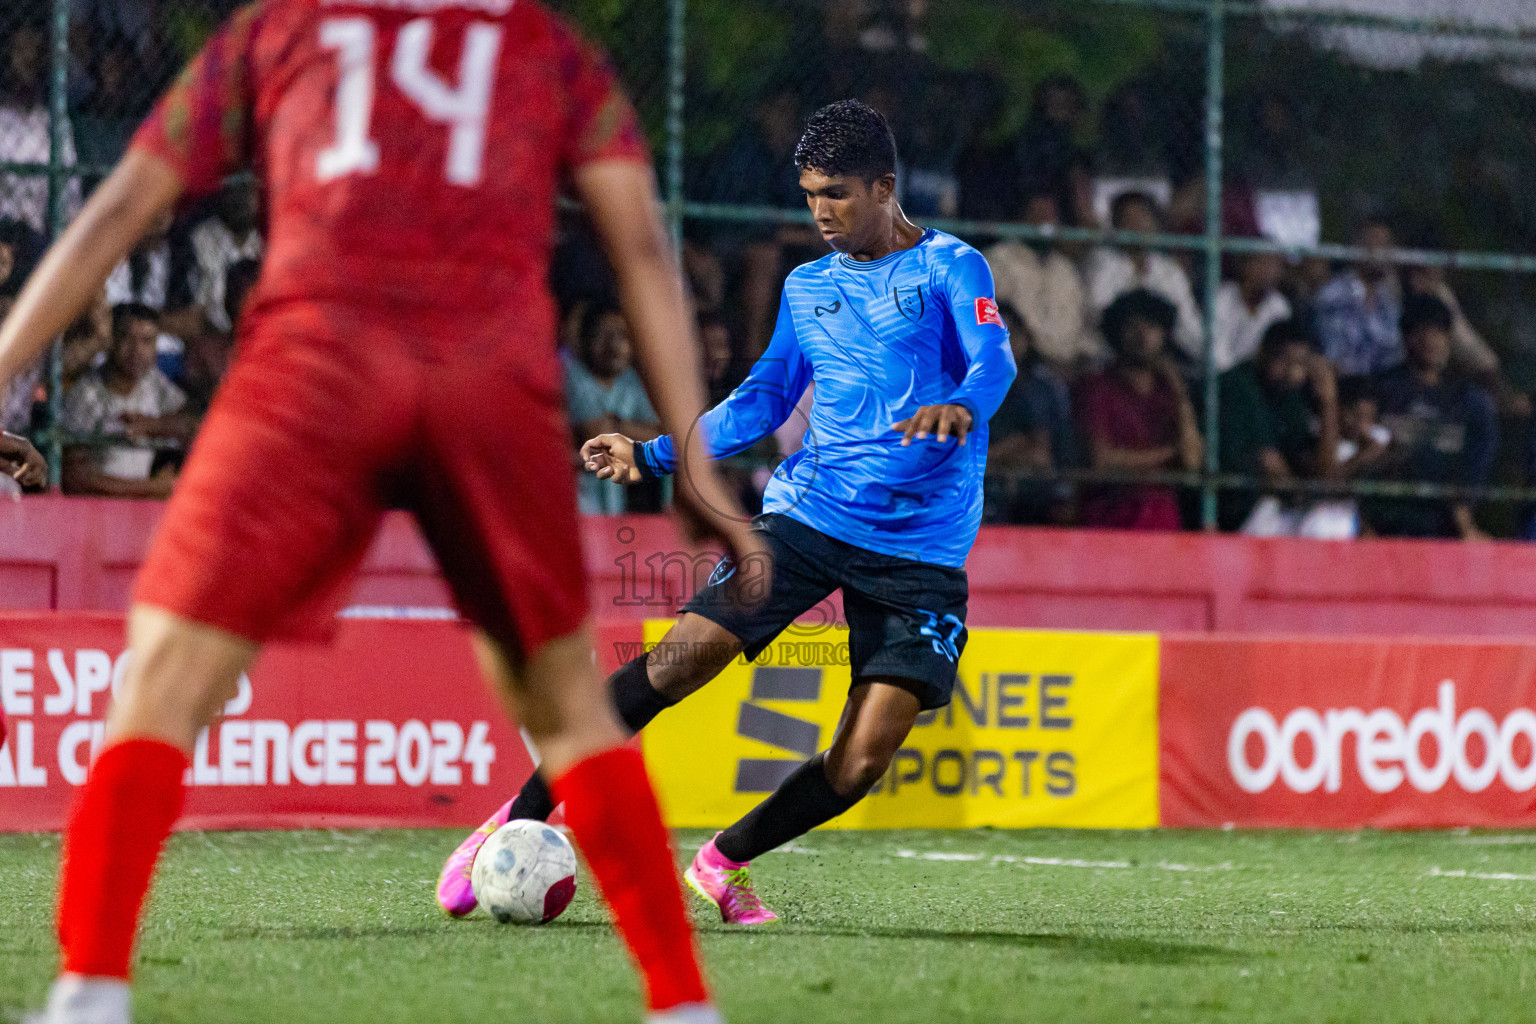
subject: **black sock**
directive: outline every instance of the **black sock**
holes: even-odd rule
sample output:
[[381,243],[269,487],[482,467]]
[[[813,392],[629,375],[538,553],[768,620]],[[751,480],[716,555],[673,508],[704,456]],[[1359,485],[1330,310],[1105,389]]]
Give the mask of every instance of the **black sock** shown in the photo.
[[[610,693],[621,720],[632,733],[637,733],[657,715],[674,703],[666,699],[650,684],[646,667],[646,655],[642,654],[618,669],[609,679]],[[537,769],[527,781],[511,806],[509,820],[531,819],[541,821],[547,820],[553,812],[555,805],[550,789]]]
[[535,770],[512,803],[509,814],[509,820],[531,819],[545,822],[553,812],[555,805],[549,789],[538,770]]
[[612,700],[621,720],[632,734],[638,733],[658,715],[674,704],[654,688],[649,679],[646,664],[648,655],[643,654],[620,667],[608,680]]
[[813,757],[798,768],[763,802],[716,838],[716,849],[728,859],[741,862],[749,861],[798,837],[843,813],[856,804],[860,798],[844,798],[834,790],[827,779],[824,766],[826,754],[822,752]]

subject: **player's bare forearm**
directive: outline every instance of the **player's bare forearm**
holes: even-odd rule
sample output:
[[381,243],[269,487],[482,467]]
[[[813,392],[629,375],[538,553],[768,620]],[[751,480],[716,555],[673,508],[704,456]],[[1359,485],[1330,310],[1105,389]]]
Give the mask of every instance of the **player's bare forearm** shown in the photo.
[[1188,472],[1194,472],[1200,470],[1204,457],[1204,446],[1203,441],[1197,431],[1187,431],[1181,438],[1179,448],[1179,455],[1182,468]]
[[147,416],[128,414],[124,418],[127,436],[134,441],[160,439],[190,441],[200,425],[200,418],[189,411],[161,416]]
[[133,150],[98,189],[73,224],[51,248],[26,285],[0,331],[0,385],[35,362],[46,346],[88,307],[115,266],[132,250],[160,217],[173,206],[184,190],[180,179],[161,159]]
[[160,326],[165,333],[181,338],[191,338],[203,332],[208,326],[203,308],[194,304],[184,308],[163,313],[160,320]]
[[1322,479],[1334,479],[1339,476],[1337,455],[1340,437],[1340,424],[1336,398],[1320,404],[1319,418],[1320,426],[1316,456],[1316,475]]

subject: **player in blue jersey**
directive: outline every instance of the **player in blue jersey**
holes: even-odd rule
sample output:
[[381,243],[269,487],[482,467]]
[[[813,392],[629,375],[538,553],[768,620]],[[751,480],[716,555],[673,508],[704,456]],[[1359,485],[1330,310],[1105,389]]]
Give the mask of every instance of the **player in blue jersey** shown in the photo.
[[[656,649],[621,667],[609,682],[620,716],[636,732],[663,710],[705,685],[738,656],[755,658],[786,626],[840,588],[850,636],[851,687],[843,719],[830,748],[795,768],[763,803],[703,847],[685,876],[731,923],[762,924],[777,920],[750,888],[747,862],[846,812],[881,778],[921,712],[949,703],[966,634],[967,579],[963,566],[980,524],[988,422],[1016,375],[1007,332],[995,305],[992,275],[982,254],[953,236],[911,224],[896,201],[896,145],[884,117],[859,101],[826,106],[811,118],[795,153],[800,179],[818,229],[835,252],[788,275],[771,344],[742,385],[702,418],[700,436],[638,443],[620,434],[601,435],[582,448],[587,467],[602,478],[635,483],[674,471],[679,443],[706,443],[716,459],[744,451],[785,422],[812,381],[816,390],[804,447],[779,465],[764,495],[764,513],[756,522],[774,557],[769,594],[755,605],[740,602],[729,581],[734,568],[723,562]],[[510,818],[546,818],[554,809],[548,790],[538,776],[460,847],[445,867],[438,898],[450,914],[467,913],[475,905],[464,879],[485,836]]]

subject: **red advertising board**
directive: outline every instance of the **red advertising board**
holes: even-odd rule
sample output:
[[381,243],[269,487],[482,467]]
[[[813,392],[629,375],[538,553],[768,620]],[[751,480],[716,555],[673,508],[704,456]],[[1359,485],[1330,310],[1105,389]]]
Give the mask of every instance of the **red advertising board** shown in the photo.
[[[332,646],[272,646],[263,652],[218,724],[198,738],[181,828],[457,826],[478,824],[524,781],[532,766],[525,742],[481,679],[463,626],[453,622],[348,620]],[[70,614],[0,617],[0,702],[9,734],[0,751],[0,831],[57,830],[101,738],[105,703],[126,667],[122,616]]]
[[[1161,638],[1158,689],[1160,823],[1178,827],[1536,827],[1536,645],[1418,640],[1180,636]],[[198,739],[182,828],[257,828],[474,825],[523,783],[532,765],[526,745],[480,677],[463,627],[452,621],[346,620],[332,646],[274,646],[263,652],[220,722]],[[80,613],[0,616],[0,701],[10,732],[0,751],[0,831],[57,830],[101,740],[104,705],[126,669],[121,616]],[[598,669],[609,672],[641,649],[638,622],[608,622],[597,630]]]
[[1162,642],[1160,690],[1161,822],[1167,826],[1406,828],[1465,826],[1536,827],[1536,645],[1404,640],[1266,639],[1167,637]]

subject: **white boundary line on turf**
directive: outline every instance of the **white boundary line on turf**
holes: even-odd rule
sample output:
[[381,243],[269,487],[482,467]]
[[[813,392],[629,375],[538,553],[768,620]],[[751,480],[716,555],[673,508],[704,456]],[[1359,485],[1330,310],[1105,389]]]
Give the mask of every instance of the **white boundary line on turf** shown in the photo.
[[989,861],[993,864],[1014,863],[1037,866],[1063,867],[1097,869],[1130,869],[1134,867],[1145,867],[1160,870],[1179,872],[1205,872],[1234,870],[1232,862],[1209,866],[1195,866],[1163,861],[1156,864],[1134,865],[1127,861],[1094,861],[1071,858],[1001,855],[989,856],[982,854],[935,851],[917,851],[901,849],[896,851],[894,855],[899,858],[939,862],[974,862]]
[[1485,845],[1492,846],[1515,845],[1527,845],[1536,844],[1536,835],[1525,834],[1505,835],[1458,837],[1452,840],[1459,845]]
[[1485,872],[1469,871],[1465,869],[1443,870],[1437,866],[1431,868],[1424,877],[1467,878],[1486,880],[1513,881],[1536,881],[1536,874],[1520,874],[1504,872]]

